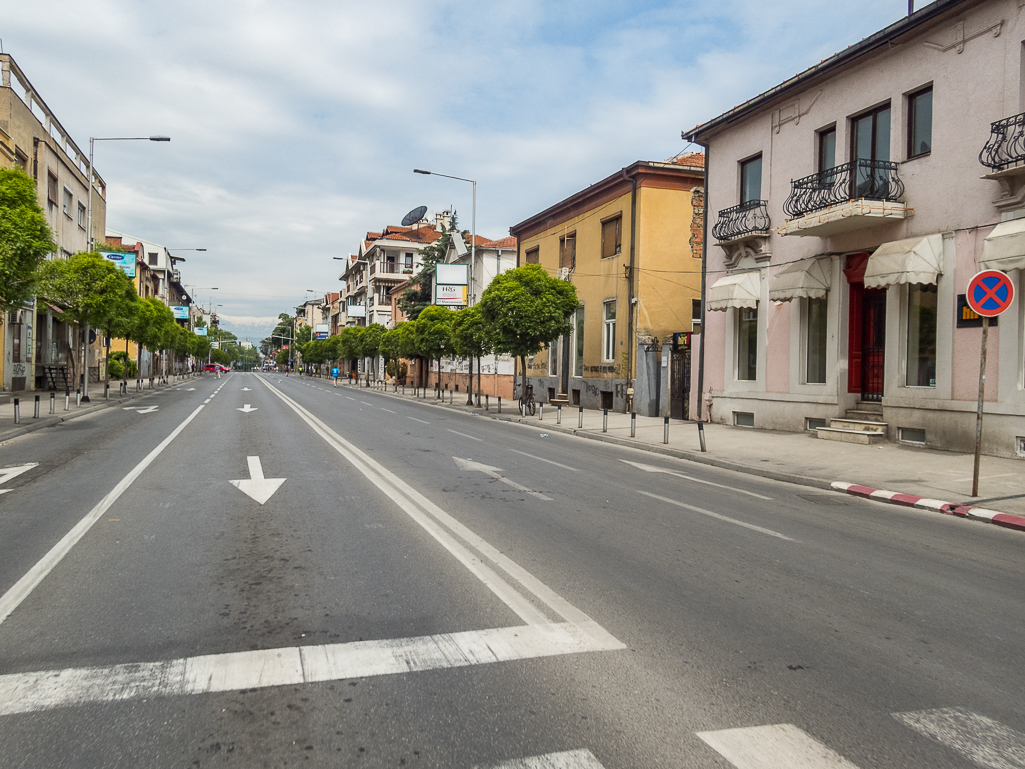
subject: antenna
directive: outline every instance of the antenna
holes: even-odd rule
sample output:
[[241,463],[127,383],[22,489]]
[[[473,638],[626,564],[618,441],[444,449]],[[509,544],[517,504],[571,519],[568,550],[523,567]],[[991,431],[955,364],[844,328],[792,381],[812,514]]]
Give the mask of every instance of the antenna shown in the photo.
[[419,222],[422,220],[427,211],[427,206],[420,206],[410,211],[402,220],[400,225],[405,226],[410,226]]

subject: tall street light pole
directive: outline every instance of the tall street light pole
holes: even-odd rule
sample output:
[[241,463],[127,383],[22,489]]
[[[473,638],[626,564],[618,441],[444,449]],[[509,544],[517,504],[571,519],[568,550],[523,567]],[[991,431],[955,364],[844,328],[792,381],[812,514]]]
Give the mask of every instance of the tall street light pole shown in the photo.
[[469,290],[468,305],[473,306],[475,297],[474,275],[475,267],[475,248],[476,242],[475,229],[476,207],[476,180],[443,174],[422,169],[414,169],[414,173],[425,175],[434,175],[446,178],[467,182],[472,184],[472,210],[471,233],[471,256],[469,274],[469,281],[470,285]]
[[[87,250],[92,251],[94,247],[94,242],[91,223],[91,219],[93,188],[93,176],[94,142],[99,141],[125,141],[144,140],[162,142],[169,142],[171,137],[161,136],[152,136],[148,137],[89,137],[89,154],[87,182]],[[84,354],[83,393],[82,402],[89,402],[88,390],[89,368],[89,339],[90,327],[86,322],[84,332]]]

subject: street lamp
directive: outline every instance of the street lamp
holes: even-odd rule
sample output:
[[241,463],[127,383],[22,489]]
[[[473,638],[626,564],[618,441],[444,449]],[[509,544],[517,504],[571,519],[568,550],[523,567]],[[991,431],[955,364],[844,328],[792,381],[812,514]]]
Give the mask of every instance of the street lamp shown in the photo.
[[467,182],[472,184],[472,209],[471,232],[471,256],[469,272],[469,291],[468,306],[474,305],[474,285],[475,251],[476,240],[475,229],[476,207],[476,180],[443,174],[422,169],[413,169],[413,173],[424,175],[434,175],[446,178]]
[[[89,154],[87,184],[87,250],[92,252],[94,245],[91,224],[91,218],[93,183],[93,173],[94,141],[103,141],[147,140],[151,141],[169,142],[171,137],[161,136],[153,136],[149,137],[89,137]],[[89,338],[90,327],[86,322],[84,332],[84,360],[83,393],[82,402],[89,402],[88,390],[89,368]]]

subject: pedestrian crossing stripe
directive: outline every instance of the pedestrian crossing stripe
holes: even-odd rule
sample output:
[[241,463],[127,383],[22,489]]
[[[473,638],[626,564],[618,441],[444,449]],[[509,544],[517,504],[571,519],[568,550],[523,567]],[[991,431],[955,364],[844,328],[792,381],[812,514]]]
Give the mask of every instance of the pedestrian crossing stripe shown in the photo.
[[835,769],[858,769],[856,766],[797,727],[790,724],[776,724],[696,733],[698,737],[708,744],[738,769]]
[[956,707],[892,714],[899,722],[961,754],[978,765],[987,769],[1022,769],[1025,765],[1025,735],[998,722],[965,709]]
[[604,769],[603,765],[599,762],[589,750],[583,749],[548,754],[506,761],[488,768],[490,769]]

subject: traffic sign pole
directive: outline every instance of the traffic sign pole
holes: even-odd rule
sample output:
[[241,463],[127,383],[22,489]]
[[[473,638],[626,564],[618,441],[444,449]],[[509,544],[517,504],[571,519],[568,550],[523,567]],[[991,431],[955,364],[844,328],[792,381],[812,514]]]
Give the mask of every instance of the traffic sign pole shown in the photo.
[[982,324],[982,335],[980,365],[979,388],[974,461],[973,480],[971,496],[978,497],[981,453],[983,414],[987,358],[987,349],[989,325],[989,317],[983,315]]

